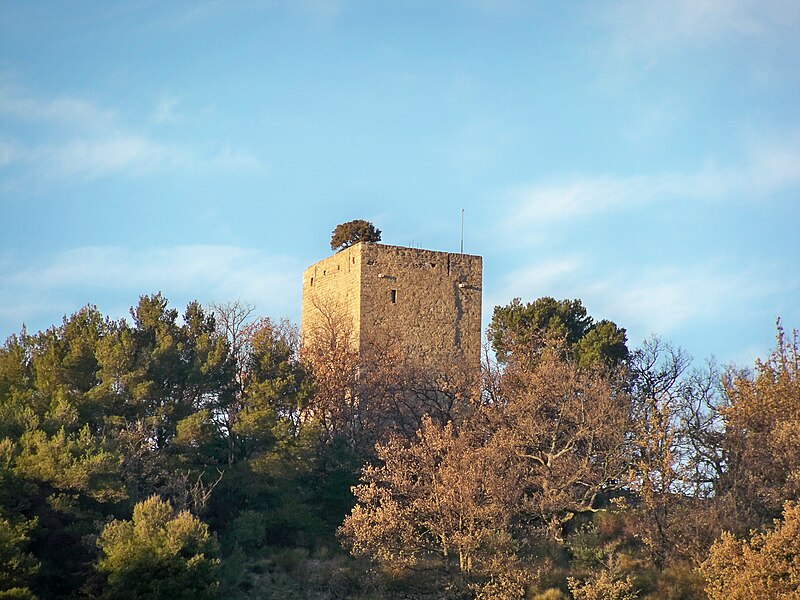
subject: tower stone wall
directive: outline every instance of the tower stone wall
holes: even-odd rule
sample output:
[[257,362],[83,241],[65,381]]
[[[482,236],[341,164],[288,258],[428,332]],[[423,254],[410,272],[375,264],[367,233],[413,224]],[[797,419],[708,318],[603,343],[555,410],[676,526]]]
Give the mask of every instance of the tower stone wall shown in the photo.
[[477,373],[480,364],[481,328],[482,262],[480,256],[435,251],[371,243],[358,243],[314,264],[305,270],[303,278],[302,335],[304,344],[311,343],[315,331],[335,325],[347,332],[349,343],[361,352],[371,342],[395,344],[407,358],[432,367],[459,365]]
[[303,280],[301,323],[301,337],[304,344],[314,343],[315,338],[329,337],[333,328],[340,334],[343,330],[349,344],[356,348],[360,347],[361,277],[362,254],[360,243],[340,251],[310,266],[304,271]]

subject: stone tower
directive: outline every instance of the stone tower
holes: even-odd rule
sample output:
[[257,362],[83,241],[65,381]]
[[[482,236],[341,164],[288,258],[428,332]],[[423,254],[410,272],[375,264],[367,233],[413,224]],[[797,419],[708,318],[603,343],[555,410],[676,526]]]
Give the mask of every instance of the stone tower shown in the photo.
[[397,344],[405,358],[433,368],[455,365],[477,375],[480,366],[481,332],[482,258],[477,256],[362,242],[345,249],[307,268],[303,276],[303,290],[301,331],[304,344],[313,343],[314,332],[334,324],[347,331],[347,342],[361,353],[370,342],[379,341]]

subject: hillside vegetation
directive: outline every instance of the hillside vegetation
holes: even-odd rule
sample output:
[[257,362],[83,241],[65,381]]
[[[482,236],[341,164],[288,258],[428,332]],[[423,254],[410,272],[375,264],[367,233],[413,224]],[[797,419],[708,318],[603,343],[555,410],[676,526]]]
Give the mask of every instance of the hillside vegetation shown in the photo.
[[774,352],[749,368],[693,367],[683,351],[656,337],[629,349],[623,327],[590,317],[579,300],[543,299],[496,308],[488,336],[493,345],[478,381],[454,377],[408,364],[391,342],[358,357],[333,328],[325,344],[300,350],[297,328],[288,321],[254,317],[252,306],[240,302],[204,307],[192,302],[181,315],[159,294],[141,297],[129,320],[113,321],[90,305],[44,332],[14,334],[0,347],[0,598],[423,599],[618,599],[785,598],[800,595],[800,394],[798,341],[778,324]]

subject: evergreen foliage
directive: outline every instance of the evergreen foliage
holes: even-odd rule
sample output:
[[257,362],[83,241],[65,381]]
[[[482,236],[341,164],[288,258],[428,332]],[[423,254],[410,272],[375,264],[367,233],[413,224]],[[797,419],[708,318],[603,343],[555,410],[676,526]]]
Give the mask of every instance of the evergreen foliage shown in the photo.
[[36,527],[36,520],[26,521],[18,517],[16,523],[2,517],[2,512],[0,512],[0,599],[13,598],[35,598],[27,585],[32,577],[38,570],[39,566],[35,558],[26,550],[29,543],[29,532]]
[[381,239],[381,231],[368,221],[358,219],[337,225],[332,234],[330,245],[332,250],[336,251],[353,245],[360,242],[379,242]]
[[505,364],[511,357],[512,353],[527,360],[536,360],[543,349],[555,342],[561,342],[564,351],[582,367],[599,366],[614,368],[624,363],[629,354],[625,329],[608,320],[595,323],[579,299],[557,301],[550,297],[543,297],[531,303],[523,304],[519,298],[515,298],[508,305],[495,307],[487,335],[499,361]]
[[131,521],[113,521],[105,526],[97,542],[102,554],[97,568],[108,577],[102,594],[103,598],[126,600],[202,600],[215,598],[217,585],[218,547],[216,540],[209,534],[208,526],[186,511],[176,512],[169,503],[154,496],[135,505]]

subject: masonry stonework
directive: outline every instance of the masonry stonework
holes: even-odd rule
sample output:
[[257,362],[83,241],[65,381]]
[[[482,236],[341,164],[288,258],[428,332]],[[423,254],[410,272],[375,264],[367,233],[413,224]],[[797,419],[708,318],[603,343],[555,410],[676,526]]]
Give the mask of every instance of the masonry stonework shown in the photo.
[[309,343],[312,331],[322,326],[334,316],[346,324],[350,333],[350,343],[361,353],[370,342],[397,344],[407,358],[429,366],[460,365],[477,374],[480,365],[481,327],[482,261],[480,256],[442,252],[362,242],[345,249],[307,268],[304,273],[301,324],[304,343]]

